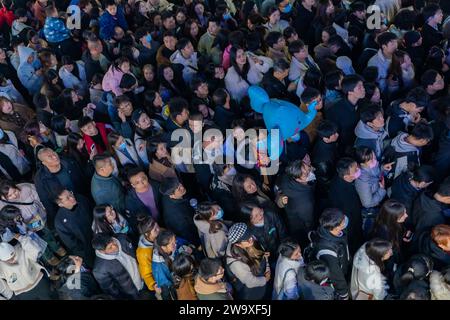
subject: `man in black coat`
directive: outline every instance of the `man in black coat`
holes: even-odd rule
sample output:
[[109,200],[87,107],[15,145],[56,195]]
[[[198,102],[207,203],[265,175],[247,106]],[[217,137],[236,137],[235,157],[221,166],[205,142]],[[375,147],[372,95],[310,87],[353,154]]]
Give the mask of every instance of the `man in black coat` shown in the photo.
[[443,18],[443,13],[438,4],[430,4],[423,8],[422,12],[424,19],[425,23],[422,29],[423,44],[425,52],[429,52],[430,48],[434,46],[441,46],[441,41],[443,40],[443,36],[442,32],[438,29],[438,25],[442,24]]
[[329,107],[325,112],[325,118],[331,121],[337,125],[340,138],[339,150],[341,155],[344,155],[347,148],[353,146],[355,139],[354,130],[358,122],[358,116],[356,112],[358,101],[365,97],[365,89],[363,83],[363,79],[357,75],[348,75],[342,81],[342,90],[345,96],[345,97],[339,100]]
[[275,59],[274,63],[273,68],[264,74],[261,85],[264,88],[271,99],[278,99],[290,101],[293,103],[298,103],[299,101],[298,97],[294,94],[297,87],[297,83],[293,82],[289,83],[287,80],[289,73],[289,69],[290,65],[286,60],[282,59]]
[[182,184],[175,178],[168,178],[163,181],[160,187],[160,191],[163,195],[162,199],[163,209],[163,217],[166,227],[178,236],[197,246],[201,243],[200,242],[197,229],[193,221],[193,217],[195,213],[194,209],[190,204],[189,200],[184,198],[186,190]]
[[419,198],[416,199],[412,213],[411,220],[415,228],[415,233],[418,235],[429,230],[434,226],[440,224],[444,224],[448,222],[450,201],[450,177],[448,177],[439,187],[437,191],[434,194],[430,193],[422,193]]
[[412,173],[408,171],[405,172],[396,178],[393,182],[393,184],[390,190],[391,194],[389,198],[397,200],[404,204],[406,208],[408,215],[411,215],[413,204],[415,200],[423,190],[433,183],[435,175],[435,170],[430,166],[422,166],[415,169]]
[[348,235],[350,251],[352,254],[356,252],[363,243],[363,236],[362,229],[363,221],[361,212],[362,210],[362,205],[358,194],[355,187],[354,182],[360,175],[360,170],[356,162],[350,158],[341,158],[336,165],[337,174],[331,182],[329,192],[330,206],[339,209],[346,214],[349,219]]
[[79,194],[75,195],[70,190],[62,189],[59,193],[56,199],[56,202],[59,207],[55,220],[55,229],[59,237],[67,249],[69,254],[81,257],[88,267],[93,267],[94,259],[95,255],[91,245],[92,237],[92,206],[87,198]]
[[[433,165],[436,170],[439,174],[438,180],[441,181],[441,178],[444,178],[450,175],[450,130],[446,131],[448,132],[442,134],[439,141],[439,145],[438,150],[433,159]],[[447,122],[450,124],[450,116],[448,116]]]
[[302,160],[296,160],[288,165],[281,179],[279,186],[281,193],[289,198],[285,208],[289,232],[290,236],[297,240],[303,248],[308,242],[308,232],[312,230],[315,226],[314,209],[315,201],[314,194],[315,184],[314,182],[315,178],[310,164]]
[[315,257],[320,260],[326,263],[330,271],[330,280],[334,287],[340,299],[348,300],[349,288],[346,278],[351,265],[351,259],[349,255],[347,236],[345,230],[348,224],[348,219],[344,213],[337,209],[326,209],[322,214],[320,218],[320,225],[316,233],[312,234],[312,239]]
[[42,165],[38,170],[34,178],[36,189],[40,199],[47,211],[49,227],[53,228],[54,219],[58,208],[54,200],[57,196],[56,192],[62,189],[66,189],[75,193],[79,193],[85,195],[89,193],[90,189],[85,176],[83,172],[75,161],[69,158],[65,159],[60,158],[56,152],[49,148],[44,148],[38,151],[37,157],[41,161]]
[[105,234],[101,233],[94,236],[92,244],[96,254],[95,264],[93,270],[93,274],[103,292],[111,296],[116,299],[136,299],[140,297],[140,292],[143,288],[143,282],[139,273],[138,267],[135,254],[135,250],[125,236],[120,235],[115,238]]
[[304,42],[312,48],[315,44],[314,42],[315,40],[314,34],[312,26],[312,23],[316,14],[316,8],[312,6],[315,4],[315,0],[302,0],[298,7],[297,11],[297,15],[294,21],[293,20],[293,25],[297,33]]
[[231,107],[231,98],[227,91],[223,88],[218,88],[213,94],[213,100],[215,107],[214,111],[215,111],[213,119],[214,123],[215,123],[225,135],[227,129],[231,129],[233,120],[237,119],[237,116]]
[[96,74],[104,74],[107,70],[107,66],[109,62],[107,55],[106,50],[103,50],[104,45],[103,45],[102,41],[95,36],[88,39],[88,50],[85,51],[82,56],[82,60],[85,65],[86,75],[86,79],[89,84],[92,80],[93,76]]
[[162,208],[161,203],[161,195],[159,191],[160,186],[158,182],[149,179],[143,170],[139,167],[130,169],[127,173],[127,178],[130,183],[132,188],[128,190],[125,201],[126,213],[128,219],[131,225],[133,230],[137,230],[137,221],[136,219],[138,214],[146,214],[152,216],[156,221],[160,222],[162,221],[160,213]]

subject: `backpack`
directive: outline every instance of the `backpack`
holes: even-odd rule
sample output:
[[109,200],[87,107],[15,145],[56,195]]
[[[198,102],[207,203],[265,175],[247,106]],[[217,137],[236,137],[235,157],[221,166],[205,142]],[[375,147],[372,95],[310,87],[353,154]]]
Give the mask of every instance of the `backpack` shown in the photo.
[[316,231],[310,231],[308,234],[308,238],[310,242],[307,247],[303,248],[303,257],[306,264],[307,264],[313,261],[319,260],[321,256],[325,255],[329,255],[333,256],[337,258],[339,257],[339,247],[336,243],[328,241],[321,239]]

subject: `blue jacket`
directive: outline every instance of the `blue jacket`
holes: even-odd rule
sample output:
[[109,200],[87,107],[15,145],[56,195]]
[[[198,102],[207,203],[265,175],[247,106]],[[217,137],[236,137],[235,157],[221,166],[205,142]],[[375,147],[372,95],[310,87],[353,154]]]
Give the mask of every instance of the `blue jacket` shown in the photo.
[[47,17],[45,21],[44,27],[43,29],[46,40],[51,43],[59,43],[71,37],[70,32],[63,21],[63,20],[60,19],[55,17]]
[[114,34],[114,27],[119,26],[125,31],[127,31],[128,27],[122,7],[119,6],[117,9],[117,13],[116,16],[112,16],[109,12],[105,11],[100,18],[100,38],[104,40],[108,40],[112,38]]
[[[31,95],[33,95],[40,91],[43,83],[43,76],[36,75],[36,70],[40,65],[36,52],[32,49],[24,46],[19,46],[18,48],[20,61],[19,66],[17,72],[19,79],[24,87],[28,90]],[[34,61],[30,64],[27,60],[32,54],[34,57]]]
[[[156,282],[158,287],[161,288],[165,286],[169,287],[173,285],[172,277],[171,272],[168,267],[163,258],[159,253],[156,247],[153,252],[152,264],[152,268],[153,276]],[[176,249],[172,256],[173,260],[181,251],[181,247],[188,244],[186,240],[176,237]]]

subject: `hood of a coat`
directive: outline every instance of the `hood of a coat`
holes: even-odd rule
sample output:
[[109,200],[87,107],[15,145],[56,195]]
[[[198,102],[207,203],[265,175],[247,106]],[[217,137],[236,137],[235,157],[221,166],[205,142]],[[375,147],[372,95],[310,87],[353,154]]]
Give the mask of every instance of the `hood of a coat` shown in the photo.
[[379,131],[376,131],[371,128],[366,124],[365,124],[360,120],[357,125],[355,129],[355,134],[358,138],[363,139],[378,139],[384,135],[385,135],[385,130],[383,129]]
[[33,54],[36,59],[36,52],[32,49],[28,47],[23,46],[19,46],[18,48],[20,65],[27,63],[28,63],[27,60]]
[[145,248],[143,249],[149,248],[153,248],[154,246],[154,244],[146,239],[144,235],[141,235],[140,240],[139,238],[138,248]]
[[430,287],[433,297],[438,300],[450,300],[450,285],[446,284],[443,278],[441,273],[437,271],[433,271],[430,276]]
[[215,293],[226,293],[226,287],[225,283],[221,282],[215,283],[214,284],[206,282],[199,277],[196,277],[195,282],[194,288],[197,293],[200,294],[207,295]]
[[202,233],[206,233],[207,234],[209,233],[210,225],[209,223],[203,220],[197,220],[197,219],[199,216],[197,213],[194,217],[194,223],[199,231]]
[[379,181],[379,180],[381,173],[380,167],[377,165],[376,167],[372,168],[367,168],[361,167],[361,174],[358,180],[362,182],[369,182],[374,180]]
[[101,258],[105,260],[113,260],[117,259],[117,258],[122,251],[122,247],[120,243],[121,242],[116,239],[114,239],[114,240],[118,246],[119,249],[117,253],[113,254],[107,254],[103,253],[98,250],[95,251],[97,257]]
[[418,149],[414,146],[406,142],[405,140],[408,135],[407,133],[403,133],[398,135],[392,140],[391,144],[394,148],[396,152],[402,152],[400,153],[407,152],[418,152]]

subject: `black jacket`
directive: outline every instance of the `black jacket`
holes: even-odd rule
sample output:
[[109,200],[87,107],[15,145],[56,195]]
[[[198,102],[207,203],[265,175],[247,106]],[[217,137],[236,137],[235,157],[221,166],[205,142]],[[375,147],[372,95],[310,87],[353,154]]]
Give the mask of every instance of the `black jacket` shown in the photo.
[[413,209],[412,214],[411,220],[415,229],[415,233],[418,235],[429,230],[436,225],[440,224],[444,224],[446,220],[442,212],[445,205],[441,203],[434,198],[432,194],[430,195],[424,192],[415,200]]
[[217,202],[220,207],[224,210],[224,220],[230,220],[236,222],[241,220],[241,218],[237,204],[232,194],[232,186],[226,184],[222,181],[216,176],[213,177],[210,187],[210,194],[212,199]]
[[162,196],[163,212],[163,216],[166,228],[174,232],[178,236],[195,245],[199,245],[200,243],[197,229],[193,221],[193,217],[195,212],[193,208],[190,205],[189,200],[185,199],[172,199],[168,196]]
[[[93,274],[103,292],[117,299],[137,299],[139,292],[134,284],[130,275],[128,272],[118,260],[106,260],[97,256],[94,263]],[[126,237],[116,235],[116,239],[119,240],[123,252],[136,259],[134,247],[126,240]]]
[[[89,300],[92,296],[97,295],[101,293],[98,283],[90,272],[81,272],[68,278],[67,282],[58,290],[59,300]],[[79,283],[81,285],[78,287],[74,286]]]
[[[49,225],[53,227],[53,221],[57,211],[58,207],[54,201],[57,191],[68,186],[62,186],[55,174],[51,173],[43,164],[38,170],[35,176],[34,180],[37,192],[41,201],[46,209],[49,219]],[[74,188],[69,190],[71,191],[85,195],[89,195],[90,191],[89,185],[86,177],[76,161],[69,158],[64,158],[60,158],[62,169],[60,169],[66,171],[70,177]]]
[[438,46],[441,47],[441,42],[443,39],[443,33],[435,29],[426,23],[425,24],[422,29],[421,33],[423,38],[423,46],[425,50],[425,52],[429,52],[430,48],[434,46]]
[[[133,230],[137,230],[137,222],[136,218],[138,213],[148,213],[146,214],[151,215],[150,211],[139,198],[136,193],[136,191],[132,188],[130,188],[127,193],[125,200],[125,206],[126,210],[125,211],[127,219],[130,223]],[[162,213],[161,198],[161,194],[159,191],[159,187],[160,187],[159,183],[153,180],[150,180],[150,184],[152,189],[156,205],[160,214]]]
[[428,256],[431,257],[434,263],[433,269],[439,271],[446,267],[450,265],[450,254],[444,251],[433,241],[431,237],[430,232],[424,232],[419,238],[418,242],[419,244],[419,252]]
[[391,194],[390,198],[397,200],[404,204],[406,208],[408,215],[410,215],[412,211],[414,201],[417,197],[419,195],[420,191],[413,187],[410,182],[410,175],[408,172],[404,172],[394,180],[393,184],[391,188]]
[[346,147],[353,146],[355,138],[354,130],[358,122],[358,117],[356,111],[356,106],[352,105],[347,98],[344,98],[339,100],[328,109],[325,112],[325,117],[329,120],[333,122],[338,126],[339,137],[340,145],[339,143],[341,154],[345,149]]
[[362,217],[361,213],[362,209],[362,205],[354,184],[347,182],[338,176],[336,175],[330,183],[329,198],[331,207],[340,209],[349,218],[348,233],[349,245],[352,253],[356,252],[362,244],[363,240],[362,231]]
[[[94,75],[98,73],[103,74],[105,73],[102,69],[99,61],[93,59],[88,49],[83,53],[82,57],[82,61],[83,61],[85,65],[86,77],[87,82],[89,83],[91,82]],[[111,61],[110,56],[109,58],[108,54],[105,49],[102,53],[105,57]],[[107,48],[107,46],[103,45],[104,48]]]
[[312,26],[312,23],[316,14],[316,10],[314,6],[311,12],[304,8],[302,4],[300,3],[297,10],[297,16],[293,22],[293,26],[299,36],[306,44],[311,46],[314,45],[314,34]]
[[[348,247],[347,236],[345,233],[340,237],[336,237],[327,230],[320,226],[316,234],[317,239],[313,240],[314,244],[315,252],[319,255],[319,259],[326,263],[330,270],[330,279],[337,293],[342,297],[344,297],[348,295],[349,288],[346,280],[346,276],[349,270],[351,263]],[[328,251],[321,251],[322,250],[330,250]],[[330,252],[336,253],[334,255]]]
[[92,267],[93,265],[95,254],[91,244],[92,238],[92,206],[88,199],[82,195],[76,194],[77,205],[71,210],[64,208],[59,208],[55,220],[55,228],[59,237],[68,251],[69,254],[82,257],[87,266]]
[[436,171],[443,180],[446,176],[450,176],[450,132],[442,134],[442,135],[439,141],[439,148],[437,152],[434,156],[433,165]]
[[236,119],[236,115],[231,109],[227,109],[222,106],[216,106],[214,115],[213,120],[215,124],[217,124],[221,131],[224,133],[226,132],[226,129],[231,129],[231,124],[234,119]]
[[264,88],[271,99],[279,99],[290,100],[289,98],[290,94],[287,90],[287,87],[285,83],[281,81],[274,77],[273,72],[273,68],[266,73],[264,74],[261,85]]
[[296,181],[288,175],[285,175],[281,178],[280,185],[281,192],[288,197],[288,202],[285,208],[287,218],[287,222],[290,236],[298,240],[301,245],[307,244],[307,236],[309,231],[313,230],[315,222],[314,213],[315,198],[314,196],[315,184],[303,184]]
[[260,227],[256,227],[250,224],[249,229],[259,242],[262,246],[266,252],[270,252],[270,261],[276,262],[278,255],[277,251],[280,244],[287,236],[286,229],[280,218],[277,214],[270,210],[264,210],[264,226]]
[[317,139],[312,152],[311,157],[312,164],[315,169],[315,173],[317,181],[317,190],[322,198],[327,196],[329,187],[331,180],[334,176],[336,171],[335,167],[338,156],[337,143],[326,143],[321,139]]

